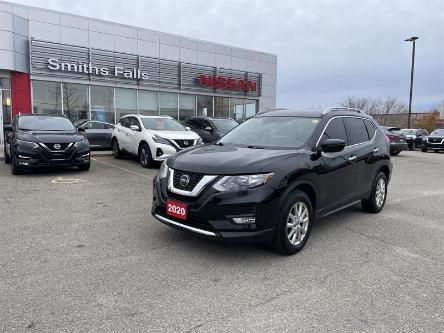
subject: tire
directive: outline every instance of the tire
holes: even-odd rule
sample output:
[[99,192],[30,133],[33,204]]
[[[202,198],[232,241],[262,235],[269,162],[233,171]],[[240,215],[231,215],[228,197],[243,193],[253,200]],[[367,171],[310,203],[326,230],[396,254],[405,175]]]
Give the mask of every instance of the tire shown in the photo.
[[11,173],[14,175],[18,175],[22,174],[23,170],[17,163],[11,151]]
[[139,161],[142,167],[147,168],[151,167],[153,163],[153,158],[152,160],[151,152],[149,146],[145,143],[144,143],[139,147],[139,151],[138,155]]
[[441,151],[439,150],[434,150],[435,153],[439,153]]
[[422,152],[426,152],[429,150],[426,148],[422,148],[421,150]]
[[88,171],[90,168],[90,163],[83,165],[79,165],[78,167],[79,171]]
[[115,159],[120,159],[122,157],[122,153],[119,146],[118,140],[115,138],[113,138],[112,141],[112,153]]
[[[299,190],[295,190],[287,197],[282,207],[281,213],[278,219],[272,243],[274,250],[282,254],[289,255],[295,254],[304,247],[309,237],[313,222],[314,214],[311,201],[305,193]],[[290,226],[290,224],[294,224],[294,226]]]
[[415,142],[412,142],[410,146],[409,144],[409,149],[410,151],[414,151],[416,147]]
[[386,200],[387,194],[387,178],[385,174],[380,171],[376,176],[373,182],[371,192],[369,198],[361,201],[362,209],[367,212],[372,213],[379,213],[384,208]]
[[4,148],[4,160],[6,164],[10,164],[11,162],[10,156],[7,154],[6,145],[5,143]]

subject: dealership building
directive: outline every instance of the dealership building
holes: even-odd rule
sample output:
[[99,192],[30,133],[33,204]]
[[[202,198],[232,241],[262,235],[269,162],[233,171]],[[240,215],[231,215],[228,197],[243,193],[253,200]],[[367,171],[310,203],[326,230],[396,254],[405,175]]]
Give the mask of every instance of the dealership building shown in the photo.
[[218,117],[231,117],[239,121],[249,118],[261,109],[276,106],[276,75],[277,59],[276,55],[116,23],[49,10],[0,1],[0,90],[2,123],[9,123],[16,114],[36,113],[53,114],[64,114],[74,122],[81,119],[95,119],[113,123],[117,122],[122,115],[133,113],[144,115],[169,115],[181,121],[193,115],[202,115]]

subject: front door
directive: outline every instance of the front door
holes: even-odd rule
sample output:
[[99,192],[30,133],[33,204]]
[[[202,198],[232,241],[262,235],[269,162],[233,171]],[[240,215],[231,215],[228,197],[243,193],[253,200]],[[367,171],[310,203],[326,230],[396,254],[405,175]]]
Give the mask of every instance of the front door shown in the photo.
[[2,91],[0,88],[0,146],[1,146],[5,144],[4,141],[3,122],[3,100]]
[[[331,210],[348,203],[354,199],[356,191],[357,174],[358,170],[357,163],[357,158],[354,154],[354,149],[350,147],[346,147],[343,151],[335,153],[328,153],[322,152],[322,161],[321,165],[318,169],[320,187],[319,196],[320,194],[319,208],[326,211]],[[328,125],[323,134],[319,143],[320,144],[327,139],[341,139],[348,143],[347,135],[344,123],[342,118],[333,118]]]

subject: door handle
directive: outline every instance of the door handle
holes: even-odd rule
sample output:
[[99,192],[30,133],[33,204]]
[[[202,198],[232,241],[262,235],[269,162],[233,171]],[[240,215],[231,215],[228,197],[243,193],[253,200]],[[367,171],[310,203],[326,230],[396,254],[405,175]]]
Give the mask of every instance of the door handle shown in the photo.
[[379,148],[374,148],[373,151],[374,154],[377,154],[379,152]]
[[353,162],[357,160],[357,156],[355,155],[351,155],[349,158],[349,162]]

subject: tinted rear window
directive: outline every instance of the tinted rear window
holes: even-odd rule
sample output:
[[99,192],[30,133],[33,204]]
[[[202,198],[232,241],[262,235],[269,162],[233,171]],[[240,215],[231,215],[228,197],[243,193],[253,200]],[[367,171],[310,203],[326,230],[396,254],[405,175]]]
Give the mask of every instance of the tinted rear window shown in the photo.
[[369,141],[369,138],[366,127],[363,120],[362,119],[354,118],[345,118],[344,120],[346,124],[349,136],[350,145],[358,144],[364,142]]
[[374,125],[373,125],[371,121],[367,120],[365,120],[365,125],[367,129],[368,134],[370,139],[373,139],[374,135],[375,135],[376,129]]

